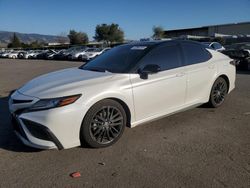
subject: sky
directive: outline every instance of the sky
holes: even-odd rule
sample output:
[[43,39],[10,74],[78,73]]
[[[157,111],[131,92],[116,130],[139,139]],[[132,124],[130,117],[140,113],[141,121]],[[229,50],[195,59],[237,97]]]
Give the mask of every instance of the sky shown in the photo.
[[24,33],[33,33],[54,35],[67,34],[71,28],[79,31],[86,32],[91,40],[95,33],[95,28],[97,24],[108,23],[106,24],[117,23],[124,30],[126,39],[137,39],[150,37],[152,34],[152,26],[161,26],[167,30],[202,26],[218,24],[233,23],[250,21],[250,0],[0,0],[0,31],[12,31]]

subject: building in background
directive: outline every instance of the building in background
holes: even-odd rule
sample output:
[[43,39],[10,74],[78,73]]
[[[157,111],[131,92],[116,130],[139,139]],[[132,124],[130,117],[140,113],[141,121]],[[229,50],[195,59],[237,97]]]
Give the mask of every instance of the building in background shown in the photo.
[[250,38],[250,22],[243,22],[239,23],[226,24],[216,25],[206,26],[200,27],[183,29],[169,30],[165,31],[165,34],[167,38],[180,38],[178,37],[185,38],[201,39],[204,38],[214,38],[218,37],[225,38]]

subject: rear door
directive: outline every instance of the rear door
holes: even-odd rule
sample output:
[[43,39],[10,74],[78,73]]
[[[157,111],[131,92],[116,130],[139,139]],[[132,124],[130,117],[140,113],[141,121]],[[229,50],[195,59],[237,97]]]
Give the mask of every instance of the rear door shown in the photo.
[[215,63],[212,58],[212,56],[202,45],[194,43],[188,42],[182,42],[181,45],[182,47],[185,60],[185,67],[187,75],[187,93],[185,103],[188,104],[198,103],[202,101],[202,102],[206,102],[207,98],[207,96],[209,96],[211,88],[212,82],[216,73],[216,68]]
[[139,74],[131,74],[131,80],[133,91],[135,110],[136,119],[137,121],[149,118],[155,116],[162,115],[175,109],[183,105],[184,103],[186,87],[186,76],[183,69],[182,64],[182,59],[181,52],[179,44],[175,43],[165,44],[157,47],[150,52],[141,60],[139,68],[140,70],[148,64],[155,64],[160,65],[161,71],[155,74],[150,74],[147,79],[141,79]]

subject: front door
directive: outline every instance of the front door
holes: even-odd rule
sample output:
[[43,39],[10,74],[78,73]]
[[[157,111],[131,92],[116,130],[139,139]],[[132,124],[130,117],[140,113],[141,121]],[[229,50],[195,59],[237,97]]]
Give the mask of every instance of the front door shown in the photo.
[[182,66],[182,59],[179,46],[178,44],[165,44],[157,47],[147,54],[140,62],[139,69],[143,69],[147,64],[157,64],[161,68],[160,72],[153,74],[148,75],[148,79],[142,79],[139,74],[131,74],[130,78],[133,90],[134,101],[136,120],[141,121],[159,116],[164,115],[173,111],[184,104],[185,97],[186,91],[186,75],[183,67]]

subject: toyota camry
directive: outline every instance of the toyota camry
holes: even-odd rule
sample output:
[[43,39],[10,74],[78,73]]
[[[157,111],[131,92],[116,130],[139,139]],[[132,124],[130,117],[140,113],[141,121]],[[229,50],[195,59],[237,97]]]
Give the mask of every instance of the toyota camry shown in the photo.
[[131,128],[150,121],[206,103],[215,108],[221,106],[228,95],[235,87],[235,61],[219,52],[214,51],[199,43],[189,41],[173,40],[171,41],[158,41],[131,43],[118,46],[97,57],[81,67],[71,68],[54,72],[40,76],[30,81],[10,95],[9,102],[9,109],[11,113],[15,133],[25,145],[43,149],[64,149],[84,145],[96,148],[109,146],[115,143],[121,136],[126,126]]

